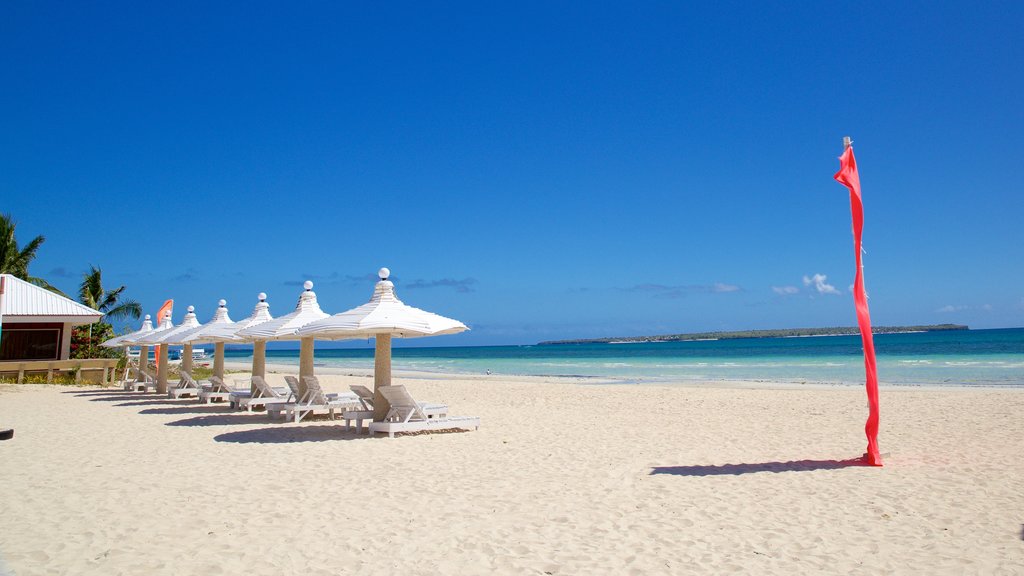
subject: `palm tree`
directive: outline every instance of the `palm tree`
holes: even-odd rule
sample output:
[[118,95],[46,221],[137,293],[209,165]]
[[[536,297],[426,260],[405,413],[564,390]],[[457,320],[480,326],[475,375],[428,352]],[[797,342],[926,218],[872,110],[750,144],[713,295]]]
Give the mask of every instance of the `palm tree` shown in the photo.
[[100,268],[90,265],[91,271],[85,274],[79,290],[79,299],[81,303],[104,314],[104,321],[108,318],[117,320],[129,318],[137,319],[141,316],[142,310],[140,304],[133,300],[123,300],[119,302],[125,289],[123,285],[113,290],[108,291],[103,288],[102,281],[102,273]]
[[41,235],[37,236],[30,241],[23,248],[19,248],[15,235],[16,223],[10,214],[4,213],[0,215],[0,273],[7,273],[41,287],[63,295],[61,291],[51,285],[45,279],[30,276],[28,269],[30,263],[34,259],[39,248],[45,241],[45,237]]

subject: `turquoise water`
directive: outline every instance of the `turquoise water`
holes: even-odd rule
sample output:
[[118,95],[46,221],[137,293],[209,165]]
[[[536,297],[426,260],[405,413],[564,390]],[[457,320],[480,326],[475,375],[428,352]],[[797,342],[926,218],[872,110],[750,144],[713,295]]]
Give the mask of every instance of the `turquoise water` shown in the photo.
[[[395,348],[393,354],[394,369],[447,373],[482,373],[488,370],[495,374],[577,376],[637,382],[728,380],[770,380],[820,383],[862,384],[865,378],[860,336],[834,336],[826,337],[776,338],[629,344],[578,344],[530,346]],[[901,385],[943,385],[1024,386],[1024,328],[875,335],[880,384]],[[324,349],[321,343],[316,351],[317,366],[372,369],[373,348]],[[267,350],[268,362],[298,364],[298,350]],[[227,357],[242,361],[251,358],[251,350],[228,350]]]

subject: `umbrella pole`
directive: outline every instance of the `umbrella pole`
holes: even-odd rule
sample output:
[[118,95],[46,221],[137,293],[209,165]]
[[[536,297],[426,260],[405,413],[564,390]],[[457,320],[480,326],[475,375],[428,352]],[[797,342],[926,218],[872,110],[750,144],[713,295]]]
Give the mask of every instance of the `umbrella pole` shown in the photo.
[[187,373],[191,376],[193,369],[192,353],[193,349],[193,344],[184,344],[182,354],[181,371]]
[[140,349],[139,361],[137,365],[137,380],[145,381],[145,376],[143,375],[143,371],[148,369],[148,364],[149,346],[143,344]]
[[160,344],[158,347],[159,365],[158,370],[157,393],[160,394],[167,394],[168,390],[168,344]]
[[375,341],[374,393],[374,414],[373,421],[378,422],[382,421],[391,407],[380,391],[380,386],[387,386],[391,384],[391,334],[377,334]]
[[301,338],[300,345],[300,355],[299,376],[298,380],[299,386],[300,397],[297,401],[305,397],[307,390],[305,380],[305,376],[314,376],[314,337]]
[[[265,378],[265,366],[266,344],[266,340],[258,340],[253,343],[252,375]],[[256,388],[255,384],[251,384],[251,391],[254,395],[256,392]]]
[[225,343],[221,342],[215,342],[215,351],[213,371],[214,375],[221,379],[223,382],[224,374],[224,361]]

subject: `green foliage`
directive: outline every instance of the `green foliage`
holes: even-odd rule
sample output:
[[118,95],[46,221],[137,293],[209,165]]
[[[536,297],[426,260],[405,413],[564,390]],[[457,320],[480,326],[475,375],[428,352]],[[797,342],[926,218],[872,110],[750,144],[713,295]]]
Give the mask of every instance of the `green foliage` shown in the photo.
[[61,291],[51,285],[44,279],[31,276],[29,272],[29,264],[35,259],[38,249],[45,241],[45,237],[41,235],[37,236],[31,240],[23,247],[19,247],[16,237],[16,223],[10,214],[4,213],[0,215],[0,273],[7,273],[41,287],[62,295]]
[[[47,382],[47,376],[44,374],[26,374],[23,380],[23,384],[44,384],[67,385],[76,385],[74,373],[55,373],[52,382]],[[17,384],[17,376],[8,376],[6,377],[0,377],[0,384]],[[76,383],[82,385],[87,385],[87,383]]]
[[101,269],[95,266],[90,266],[90,272],[83,275],[83,280],[79,289],[79,301],[83,304],[104,313],[104,320],[109,319],[117,320],[131,318],[137,319],[141,316],[142,308],[135,300],[121,299],[125,288],[124,284],[113,290],[105,290],[103,286]]
[[192,377],[197,380],[207,379],[214,374],[212,368],[207,367],[199,365],[194,365],[192,372]]
[[109,348],[99,345],[103,342],[115,336],[112,326],[104,322],[98,322],[93,324],[74,327],[72,331],[70,358],[75,359],[102,358],[123,358],[124,354],[121,348]]

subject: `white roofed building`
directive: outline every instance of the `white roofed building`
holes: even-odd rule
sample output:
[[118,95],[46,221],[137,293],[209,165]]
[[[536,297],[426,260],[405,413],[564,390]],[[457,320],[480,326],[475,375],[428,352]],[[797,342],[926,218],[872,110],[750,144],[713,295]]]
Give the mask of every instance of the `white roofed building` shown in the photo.
[[73,326],[89,324],[99,321],[102,317],[102,313],[72,300],[8,274],[0,274],[0,361],[35,360],[65,360],[70,358],[71,331]]

